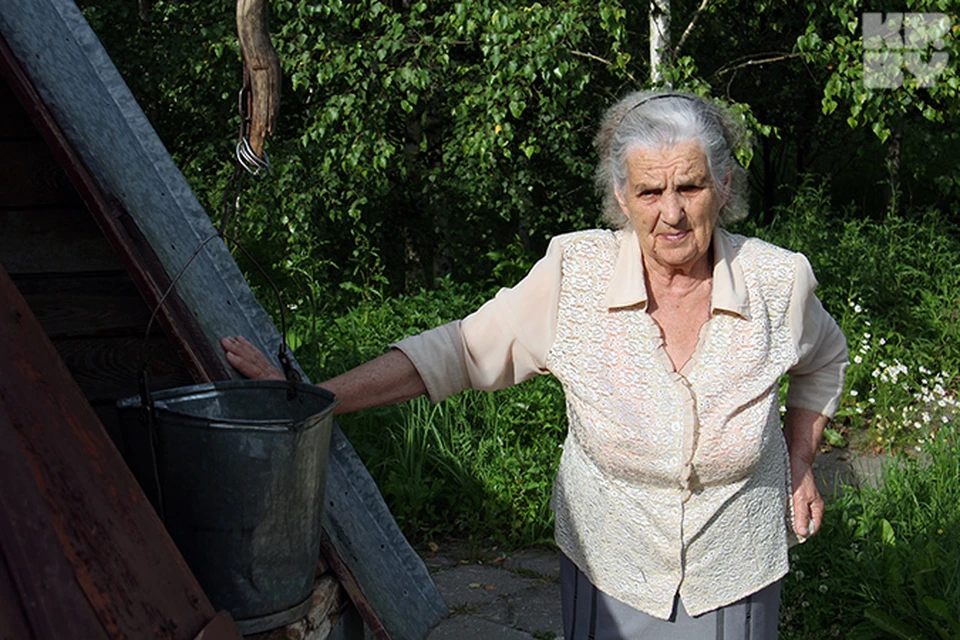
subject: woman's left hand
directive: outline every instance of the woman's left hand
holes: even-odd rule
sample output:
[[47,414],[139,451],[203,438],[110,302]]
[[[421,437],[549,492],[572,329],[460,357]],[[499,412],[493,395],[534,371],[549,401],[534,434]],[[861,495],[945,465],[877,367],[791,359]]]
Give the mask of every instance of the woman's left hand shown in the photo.
[[791,476],[793,491],[794,519],[794,528],[797,535],[802,539],[808,538],[816,534],[822,524],[824,515],[824,504],[816,485],[811,464],[797,457],[791,457]]
[[784,431],[790,462],[791,479],[793,490],[794,530],[801,539],[805,539],[815,534],[823,523],[824,503],[817,488],[812,469],[812,464],[817,453],[824,429],[829,421],[828,417],[813,411],[797,408],[788,408],[785,416]]

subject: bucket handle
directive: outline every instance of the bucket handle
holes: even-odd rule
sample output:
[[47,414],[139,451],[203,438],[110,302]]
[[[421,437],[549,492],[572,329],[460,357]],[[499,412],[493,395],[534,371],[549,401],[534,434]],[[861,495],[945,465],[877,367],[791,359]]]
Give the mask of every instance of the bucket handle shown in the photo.
[[232,243],[250,260],[267,281],[276,296],[281,320],[281,339],[277,356],[286,379],[290,384],[287,397],[291,399],[296,396],[296,384],[302,381],[300,373],[293,367],[289,354],[289,348],[286,342],[286,314],[279,289],[262,267],[237,239],[225,233],[221,230],[209,236],[202,241],[184,265],[179,270],[155,306],[146,327],[140,360],[140,390],[142,406],[148,406],[153,407],[152,399],[147,398],[150,392],[146,371],[147,361],[147,348],[150,332],[156,316],[182,276],[208,243],[215,239],[219,238]]

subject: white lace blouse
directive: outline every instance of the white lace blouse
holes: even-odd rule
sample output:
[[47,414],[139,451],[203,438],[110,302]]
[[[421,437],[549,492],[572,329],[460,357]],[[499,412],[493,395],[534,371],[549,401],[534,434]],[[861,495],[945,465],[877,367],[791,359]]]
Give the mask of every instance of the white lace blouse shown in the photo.
[[667,356],[659,327],[646,312],[647,297],[639,243],[632,230],[579,232],[553,238],[546,255],[517,286],[504,290],[469,317],[393,344],[412,360],[434,402],[469,388],[492,390],[510,386],[538,374],[552,373],[561,381],[566,395],[569,429],[552,495],[557,544],[600,590],[652,616],[668,619],[677,592],[691,616],[737,601],[782,577],[788,569],[787,548],[793,539],[789,462],[780,423],[778,379],[789,373],[787,405],[832,416],[842,391],[847,351],[844,336],[813,294],[817,284],[806,258],[798,254],[718,229],[713,236],[714,263],[710,320],[702,327],[694,356],[677,372]]

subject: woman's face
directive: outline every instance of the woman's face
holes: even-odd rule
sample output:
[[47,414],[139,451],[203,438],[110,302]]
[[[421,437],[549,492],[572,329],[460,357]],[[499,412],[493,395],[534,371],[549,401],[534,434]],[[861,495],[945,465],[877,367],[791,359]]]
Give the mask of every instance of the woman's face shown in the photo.
[[674,274],[681,272],[689,274],[695,267],[712,267],[707,262],[713,230],[718,220],[722,199],[709,172],[706,157],[699,142],[691,140],[670,147],[656,148],[637,148],[628,154],[625,193],[616,193],[620,206],[638,235],[646,267]]

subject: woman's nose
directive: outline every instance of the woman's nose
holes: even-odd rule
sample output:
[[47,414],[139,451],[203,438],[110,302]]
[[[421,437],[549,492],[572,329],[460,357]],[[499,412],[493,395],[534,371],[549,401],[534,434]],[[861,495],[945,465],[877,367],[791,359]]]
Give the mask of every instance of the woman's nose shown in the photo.
[[672,226],[676,226],[683,218],[685,214],[683,199],[679,193],[672,190],[664,192],[661,198],[661,219]]

